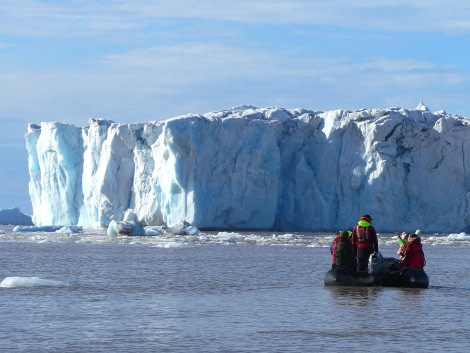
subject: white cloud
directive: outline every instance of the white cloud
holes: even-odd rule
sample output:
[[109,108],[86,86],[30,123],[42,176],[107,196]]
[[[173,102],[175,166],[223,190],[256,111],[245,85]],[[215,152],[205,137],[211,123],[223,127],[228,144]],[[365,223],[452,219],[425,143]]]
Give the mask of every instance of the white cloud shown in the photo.
[[101,63],[103,68],[110,70],[127,72],[131,70],[135,73],[151,74],[166,77],[169,81],[178,79],[182,82],[191,82],[195,80],[210,80],[218,77],[247,76],[272,73],[272,66],[278,66],[280,59],[271,51],[249,48],[240,48],[218,43],[202,43],[178,44],[163,47],[154,47],[147,49],[129,51],[121,54],[116,54],[105,57]]
[[[282,105],[315,109],[325,109],[352,106],[376,106],[394,96],[399,104],[402,99],[445,88],[449,93],[470,81],[464,64],[452,66],[417,57],[412,59],[421,46],[434,43],[416,43],[417,50],[390,47],[396,56],[388,58],[379,48],[368,53],[370,41],[379,42],[381,37],[392,43],[402,43],[400,36],[376,31],[380,29],[401,30],[449,30],[453,28],[466,28],[469,6],[454,0],[443,3],[435,1],[384,1],[363,0],[352,2],[333,0],[328,2],[247,0],[217,2],[205,0],[193,1],[80,1],[56,2],[17,0],[7,0],[0,3],[2,14],[0,33],[49,36],[51,44],[56,36],[94,36],[90,40],[96,45],[108,45],[107,50],[99,51],[84,41],[76,45],[71,41],[70,48],[59,48],[56,55],[52,44],[49,56],[43,57],[44,51],[36,46],[29,52],[28,44],[12,41],[16,51],[8,51],[7,44],[3,44],[11,69],[0,71],[2,110],[21,115],[39,116],[62,121],[74,117],[106,114],[112,120],[114,115],[129,116],[155,110],[167,117],[174,113],[203,112],[213,107],[226,108],[227,104]],[[355,39],[352,32],[336,30],[318,35],[316,26],[284,27],[289,36],[277,41],[268,29],[264,35],[273,42],[266,43],[246,31],[243,26],[228,27],[216,21],[233,21],[239,23],[288,23],[367,28],[355,42],[363,45],[354,54],[342,47]],[[190,28],[177,33],[174,20],[192,19]],[[60,54],[76,48],[90,52],[84,57],[80,51],[71,55],[73,63]],[[15,55],[21,55],[21,64],[14,67]],[[126,36],[126,46],[121,46],[121,36]],[[151,40],[139,42],[146,35]],[[205,19],[215,21],[207,25]],[[153,26],[159,22],[158,31]]]
[[369,0],[357,1],[333,0],[328,1],[244,0],[221,1],[205,0],[193,1],[183,0],[161,1],[144,0],[128,2],[113,0],[99,2],[88,0],[81,1],[55,2],[20,0],[3,0],[0,5],[1,14],[0,33],[28,35],[85,36],[147,28],[156,22],[192,19],[196,20],[229,21],[236,23],[289,24],[315,25],[390,31],[437,32],[468,33],[470,26],[470,5],[461,0],[438,1],[434,0],[430,1],[419,0],[409,1],[402,0],[394,1],[390,0],[377,2]]
[[[104,117],[124,122],[154,120],[191,112],[201,113],[242,104],[294,107],[323,110],[340,108],[381,107],[394,99],[394,106],[410,101],[413,108],[419,100],[432,95],[439,109],[451,110],[444,103],[445,96],[439,98],[436,93],[444,89],[451,97],[453,91],[458,92],[460,86],[470,82],[469,73],[459,72],[455,67],[414,59],[395,59],[383,57],[373,57],[357,62],[349,57],[294,57],[267,49],[239,48],[217,43],[195,43],[148,48],[109,55],[78,71],[54,71],[37,73],[24,71],[0,73],[2,104],[2,110],[11,114],[30,117],[30,123],[40,120],[56,120],[84,125],[89,117]],[[446,104],[453,98],[447,97]]]

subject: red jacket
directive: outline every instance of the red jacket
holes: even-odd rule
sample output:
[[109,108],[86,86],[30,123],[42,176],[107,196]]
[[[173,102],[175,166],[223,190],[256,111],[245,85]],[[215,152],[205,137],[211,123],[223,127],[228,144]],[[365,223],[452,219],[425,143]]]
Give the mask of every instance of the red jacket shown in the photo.
[[365,227],[359,226],[354,227],[351,238],[351,242],[354,249],[361,248],[370,248],[377,253],[378,249],[378,241],[376,232],[375,228],[371,225]]
[[417,237],[412,240],[409,240],[405,247],[404,252],[404,259],[400,261],[403,267],[422,269],[426,263],[424,253],[422,248],[421,239]]

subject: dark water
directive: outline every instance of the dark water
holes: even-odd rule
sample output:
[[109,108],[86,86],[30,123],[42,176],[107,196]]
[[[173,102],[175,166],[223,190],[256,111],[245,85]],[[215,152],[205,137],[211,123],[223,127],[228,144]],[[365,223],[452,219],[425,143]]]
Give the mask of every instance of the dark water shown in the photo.
[[[437,242],[424,242],[430,286],[426,289],[327,287],[323,286],[323,277],[330,265],[329,236],[307,243],[303,240],[288,244],[270,239],[261,244],[251,242],[188,244],[184,246],[161,247],[152,242],[127,240],[122,242],[108,241],[103,238],[59,237],[43,235],[26,238],[19,237],[17,242],[5,236],[0,241],[0,280],[7,277],[19,277],[17,284],[11,288],[0,288],[0,306],[2,322],[0,326],[0,351],[17,352],[429,352],[466,352],[470,343],[467,303],[470,298],[470,247],[465,241]],[[394,242],[381,241],[380,250],[384,256],[393,256],[398,247]],[[27,286],[32,277],[56,281],[49,285]]]

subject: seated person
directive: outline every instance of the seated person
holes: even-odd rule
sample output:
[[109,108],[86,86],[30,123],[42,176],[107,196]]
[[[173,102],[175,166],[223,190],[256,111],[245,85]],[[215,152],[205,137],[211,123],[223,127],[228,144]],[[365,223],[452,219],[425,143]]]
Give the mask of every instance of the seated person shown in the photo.
[[403,256],[401,260],[400,259],[400,264],[402,268],[406,268],[423,269],[426,263],[421,241],[417,234],[413,233],[408,235],[408,240],[404,248],[403,252]]
[[349,233],[348,231],[340,231],[336,236],[331,247],[330,246],[330,251],[332,255],[332,267],[336,267],[338,266],[351,268],[355,265],[353,253],[353,249],[351,245]]

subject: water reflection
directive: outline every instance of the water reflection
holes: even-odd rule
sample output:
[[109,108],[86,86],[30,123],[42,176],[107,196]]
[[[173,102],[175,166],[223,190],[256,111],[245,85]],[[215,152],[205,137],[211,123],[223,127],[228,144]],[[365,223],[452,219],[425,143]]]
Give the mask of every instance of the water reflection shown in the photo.
[[328,287],[331,297],[335,305],[344,306],[342,305],[349,306],[352,304],[359,306],[367,306],[376,301],[380,292],[384,289],[380,287],[341,286],[336,287]]
[[422,299],[423,296],[426,289],[420,288],[397,288],[398,293],[400,294],[404,301],[405,300],[418,300]]

